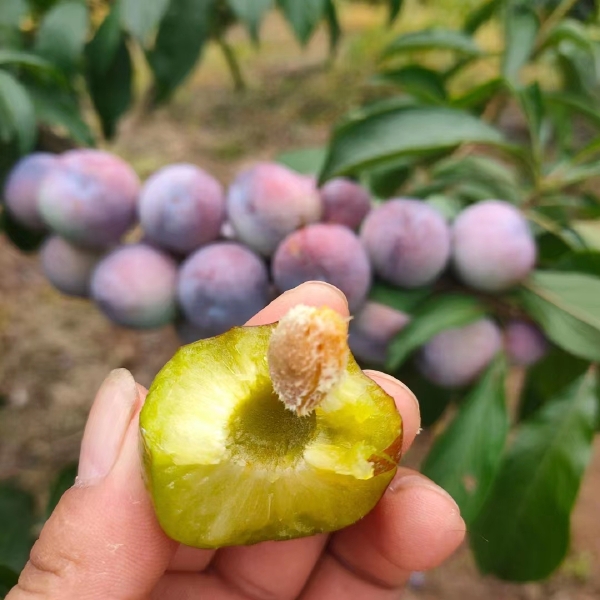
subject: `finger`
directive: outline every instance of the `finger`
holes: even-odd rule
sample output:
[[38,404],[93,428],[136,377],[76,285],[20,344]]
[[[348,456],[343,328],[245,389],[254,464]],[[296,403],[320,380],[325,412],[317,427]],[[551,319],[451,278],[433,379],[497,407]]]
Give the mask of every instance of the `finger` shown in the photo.
[[198,573],[202,571],[208,566],[214,555],[214,551],[194,548],[181,544],[177,549],[169,564],[167,572],[183,572]]
[[397,408],[402,418],[402,452],[404,453],[409,449],[420,429],[420,411],[417,398],[407,386],[395,378],[385,373],[365,369],[364,373],[373,380],[386,392],[394,399]]
[[223,581],[229,584],[231,589],[238,591],[250,598],[268,598],[274,600],[284,600],[296,598],[303,588],[319,557],[327,540],[326,534],[281,542],[266,542],[253,546],[224,548],[217,553],[212,565]]
[[146,597],[164,571],[177,546],[161,532],[142,480],[138,444],[138,416],[143,400],[131,374],[122,368],[111,373],[100,389],[93,404],[83,438],[77,484],[65,493],[42,531],[16,587],[7,595],[9,600],[24,600],[37,597],[47,600],[85,598],[89,600],[128,600]]
[[311,306],[327,306],[335,310],[345,317],[349,314],[348,303],[343,293],[337,288],[329,284],[322,282],[317,281],[313,282],[308,282],[284,293],[247,322],[247,324],[252,326],[272,323],[277,321],[289,311],[293,307],[299,304],[303,304]]
[[380,587],[396,587],[402,585],[412,571],[424,571],[439,565],[459,546],[465,536],[465,525],[460,515],[459,508],[447,492],[423,476],[411,470],[401,468],[375,509],[359,522],[334,534],[331,538],[328,551],[351,574]]

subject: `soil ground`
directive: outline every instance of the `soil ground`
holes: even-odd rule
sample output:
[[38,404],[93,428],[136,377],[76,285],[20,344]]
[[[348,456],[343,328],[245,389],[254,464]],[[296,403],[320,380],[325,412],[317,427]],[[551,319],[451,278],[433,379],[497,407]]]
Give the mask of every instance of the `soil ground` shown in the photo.
[[[373,93],[368,81],[378,50],[391,33],[383,29],[384,13],[355,7],[341,14],[347,37],[334,65],[326,66],[326,36],[320,31],[303,52],[277,17],[270,17],[263,30],[263,42],[257,54],[241,29],[231,35],[250,86],[245,95],[233,95],[224,63],[216,48],[209,48],[202,65],[169,106],[146,116],[138,110],[124,121],[116,144],[107,147],[130,161],[143,178],[162,165],[183,161],[196,163],[227,183],[242,166],[258,160],[271,159],[283,150],[325,144],[333,121]],[[35,492],[42,506],[48,484],[63,465],[76,459],[84,423],[95,391],[110,369],[122,366],[131,369],[137,380],[146,386],[179,345],[171,328],[142,333],[123,330],[107,322],[89,302],[62,297],[46,283],[35,257],[22,255],[0,238],[0,395],[7,403],[0,411],[0,478],[15,477],[24,486]],[[466,546],[444,566],[423,576],[417,574],[405,597],[414,600],[475,600],[480,598],[532,600],[589,600],[600,597],[600,523],[597,500],[600,490],[600,443],[596,444],[594,459],[584,483],[573,518],[573,542],[569,557],[558,573],[547,582],[516,586],[478,575]],[[415,466],[430,444],[430,433],[424,432],[406,460]],[[409,25],[416,27],[432,16],[414,9]],[[136,85],[141,91],[146,83],[143,71]],[[443,22],[456,17],[441,13],[436,18]]]

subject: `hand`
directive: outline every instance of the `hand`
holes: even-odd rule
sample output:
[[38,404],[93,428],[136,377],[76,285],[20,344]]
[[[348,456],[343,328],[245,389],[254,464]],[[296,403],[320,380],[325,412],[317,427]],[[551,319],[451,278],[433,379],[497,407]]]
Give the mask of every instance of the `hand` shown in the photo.
[[[413,570],[429,570],[444,561],[463,540],[465,527],[456,504],[447,493],[423,476],[402,467],[375,509],[359,522],[336,533],[282,542],[266,542],[254,546],[225,548],[215,552],[184,547],[165,537],[158,524],[142,480],[138,446],[138,415],[147,393],[124,368],[109,374],[96,396],[84,433],[77,482],[63,497],[44,527],[16,587],[7,595],[7,600],[59,599],[64,600],[131,600],[140,599],[181,600],[199,598],[214,600],[281,600],[299,598],[306,600],[385,600],[395,598]],[[322,283],[307,283],[283,295],[248,322],[255,326],[276,321],[295,304],[326,305],[348,316],[346,300],[336,288]],[[385,374],[369,371],[369,375],[394,398],[404,421],[404,451],[410,446],[420,426],[419,407],[412,393],[398,381]]]

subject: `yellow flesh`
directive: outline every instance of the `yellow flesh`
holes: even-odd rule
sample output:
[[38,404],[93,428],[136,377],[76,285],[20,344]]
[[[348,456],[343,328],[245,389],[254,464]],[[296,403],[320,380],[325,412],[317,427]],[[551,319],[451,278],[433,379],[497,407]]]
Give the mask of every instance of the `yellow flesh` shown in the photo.
[[[396,458],[384,452],[401,436],[401,420],[392,399],[360,371],[352,358],[341,382],[312,414],[303,418],[286,409],[273,392],[266,357],[272,325],[248,328],[236,328],[221,336],[186,346],[168,363],[154,381],[141,414],[140,422],[146,478],[161,526],[170,537],[191,546],[208,547],[253,543],[269,539],[285,539],[338,529],[358,520],[373,508],[395,473]],[[374,474],[374,457],[378,458],[378,474]]]

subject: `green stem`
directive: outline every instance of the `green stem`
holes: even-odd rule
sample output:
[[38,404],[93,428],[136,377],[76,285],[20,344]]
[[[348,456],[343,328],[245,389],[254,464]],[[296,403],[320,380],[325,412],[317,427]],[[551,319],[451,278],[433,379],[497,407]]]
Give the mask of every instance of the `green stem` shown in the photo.
[[563,0],[550,15],[541,27],[538,36],[536,43],[536,49],[539,50],[543,45],[554,28],[570,11],[574,7],[578,0]]
[[234,87],[237,92],[245,91],[247,88],[238,60],[233,49],[222,36],[218,36],[216,41],[222,51],[232,77],[234,83]]

